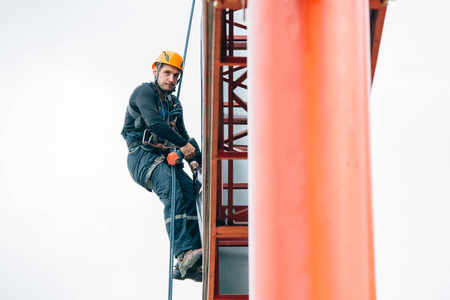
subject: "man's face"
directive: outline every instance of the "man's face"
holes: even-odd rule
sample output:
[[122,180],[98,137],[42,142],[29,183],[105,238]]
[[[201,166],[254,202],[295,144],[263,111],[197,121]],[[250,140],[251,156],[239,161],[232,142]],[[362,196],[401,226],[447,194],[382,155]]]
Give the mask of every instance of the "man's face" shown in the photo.
[[[172,91],[175,87],[181,74],[181,71],[177,68],[170,65],[162,64],[159,74],[158,79],[158,84],[161,89],[168,92]],[[155,76],[156,78],[157,72],[157,68],[156,66],[153,70],[154,77]]]

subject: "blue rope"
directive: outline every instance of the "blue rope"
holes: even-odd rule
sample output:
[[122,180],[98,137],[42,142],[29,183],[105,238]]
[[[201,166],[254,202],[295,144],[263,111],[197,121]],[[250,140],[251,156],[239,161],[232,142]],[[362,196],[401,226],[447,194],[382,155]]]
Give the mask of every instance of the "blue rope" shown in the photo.
[[[174,251],[174,232],[175,214],[176,184],[176,179],[175,166],[171,166],[172,185],[171,202],[171,211],[170,234],[170,255],[169,262],[170,260],[169,267],[169,283],[168,300],[172,300],[173,280]],[[185,46],[183,57],[184,64],[183,69],[185,69],[186,56],[188,47],[191,28],[194,10],[195,4],[195,0],[193,0],[191,10]],[[179,102],[180,93],[183,75],[184,72],[182,72],[178,85],[177,98]]]
[[172,300],[173,278],[173,273],[174,251],[174,246],[173,248],[174,240],[174,232],[175,214],[175,210],[176,188],[176,181],[175,166],[171,166],[172,187],[171,200],[171,211],[170,234],[170,255],[169,262],[170,260],[169,269],[169,283],[168,300]]
[[[183,69],[185,69],[186,61],[187,50],[189,42],[191,28],[194,10],[195,4],[195,0],[193,0],[191,10],[189,22],[187,35],[186,39],[184,52],[183,57],[183,62],[184,64]],[[179,99],[182,81],[184,72],[183,71],[180,77],[179,84],[177,92],[177,99]]]

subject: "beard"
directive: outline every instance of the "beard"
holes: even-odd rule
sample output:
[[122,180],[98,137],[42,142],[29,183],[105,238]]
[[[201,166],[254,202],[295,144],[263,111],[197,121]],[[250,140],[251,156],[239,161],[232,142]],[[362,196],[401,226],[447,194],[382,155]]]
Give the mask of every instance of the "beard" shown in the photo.
[[167,92],[171,92],[175,89],[175,85],[164,85],[163,91]]
[[173,85],[172,88],[168,88],[172,86],[171,85],[167,85],[165,84],[161,85],[157,82],[156,81],[156,86],[163,92],[166,94],[169,94],[174,92],[176,87],[176,85]]

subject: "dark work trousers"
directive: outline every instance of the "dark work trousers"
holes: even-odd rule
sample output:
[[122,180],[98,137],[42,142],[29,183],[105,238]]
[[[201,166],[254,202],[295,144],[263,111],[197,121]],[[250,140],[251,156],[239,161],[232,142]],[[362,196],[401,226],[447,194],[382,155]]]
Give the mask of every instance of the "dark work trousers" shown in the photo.
[[[201,248],[201,242],[196,209],[195,194],[195,189],[193,181],[180,167],[176,167],[176,187],[174,237],[174,253],[175,257],[180,253],[187,250]],[[151,177],[152,190],[156,193],[164,205],[164,215],[166,230],[170,239],[170,234],[172,183],[171,168],[166,161],[161,163],[155,168]],[[149,166],[150,167],[158,155],[152,153],[150,148],[146,146],[140,146],[129,150],[128,161],[128,168],[133,179],[140,185],[149,190],[147,183]]]
[[[174,235],[174,253],[175,257],[180,253],[187,250],[201,248],[201,245],[196,208],[195,195],[195,189],[193,181],[181,168],[175,166],[176,182],[175,214]],[[170,239],[172,183],[171,168],[165,161],[157,166],[152,175],[152,189],[157,194],[164,205],[164,214],[166,229]]]

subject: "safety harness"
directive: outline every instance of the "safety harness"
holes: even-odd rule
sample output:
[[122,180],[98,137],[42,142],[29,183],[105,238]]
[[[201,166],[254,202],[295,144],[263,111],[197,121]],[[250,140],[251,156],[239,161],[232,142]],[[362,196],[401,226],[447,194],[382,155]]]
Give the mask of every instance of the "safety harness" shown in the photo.
[[[160,116],[169,123],[173,130],[177,131],[176,124],[177,119],[182,115],[182,108],[180,102],[173,95],[166,93],[164,96],[165,100],[168,104],[167,110],[165,106],[164,106],[157,91],[156,82],[155,82],[153,87],[150,83],[149,85],[154,88],[159,101],[158,106],[160,111]],[[150,131],[150,130],[146,125],[142,116],[139,112],[132,108],[130,104],[127,105],[127,111],[131,117],[135,120],[134,122],[135,128],[139,129],[145,127],[142,140],[142,144],[145,144],[163,150],[167,150],[173,148],[173,146],[170,146],[168,141],[160,142],[156,134]],[[174,104],[172,110],[169,111],[170,102]]]

